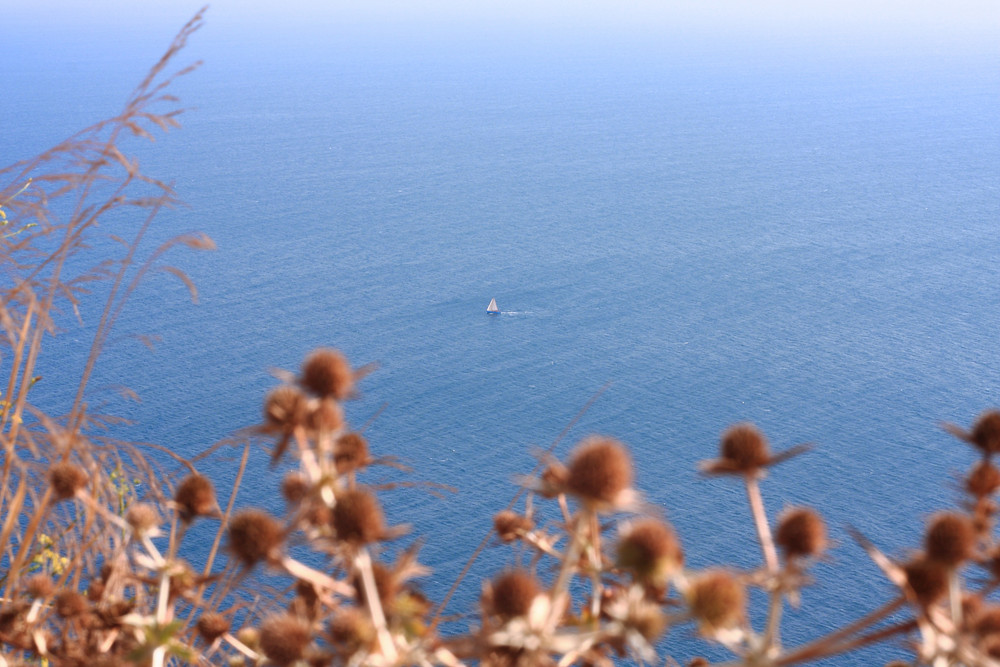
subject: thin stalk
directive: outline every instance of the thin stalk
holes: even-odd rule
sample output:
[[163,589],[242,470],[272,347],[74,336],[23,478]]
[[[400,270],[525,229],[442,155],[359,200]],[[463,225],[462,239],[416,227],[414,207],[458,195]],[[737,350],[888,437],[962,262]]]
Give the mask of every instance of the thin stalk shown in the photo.
[[565,606],[560,603],[572,576],[576,570],[578,561],[584,544],[585,526],[585,516],[581,513],[570,527],[571,542],[564,555],[559,573],[551,591],[551,598],[552,604],[550,614],[546,627],[550,628],[554,627]]
[[780,626],[783,609],[783,593],[779,590],[773,590],[770,594],[768,614],[765,630],[763,637],[763,645],[761,649],[761,655],[767,656],[771,654],[774,649],[780,649]]
[[961,582],[959,578],[959,574],[957,568],[949,572],[949,597],[951,617],[953,624],[953,628],[962,628]]
[[[11,370],[3,408],[3,412],[0,418],[0,433],[5,429],[10,412],[12,396],[16,385],[24,350],[24,344],[27,337],[37,300],[32,293],[21,331],[17,339],[17,343],[11,363]],[[13,450],[13,440],[11,440],[9,449]]]
[[905,604],[905,599],[901,596],[840,629],[801,646],[781,659],[782,664],[791,664],[784,661],[790,657],[800,655],[815,655],[826,646],[834,644],[865,628],[877,623],[894,612]]
[[592,589],[591,610],[592,622],[596,627],[599,623],[601,608],[603,587],[600,574],[602,569],[601,554],[601,540],[599,520],[597,513],[593,511],[587,511],[588,525],[591,535],[590,546],[588,553],[591,566],[590,576]]
[[15,582],[35,539],[35,535],[42,520],[48,514],[49,504],[53,490],[49,485],[45,490],[38,507],[33,513],[18,549],[9,569],[10,576],[6,596],[11,597],[10,590]]
[[757,478],[751,475],[744,475],[747,494],[767,569],[772,574],[776,574],[779,569],[777,554],[760,491]]
[[355,558],[355,567],[361,575],[363,585],[365,592],[365,599],[374,625],[376,630],[379,643],[383,656],[388,663],[392,664],[396,662],[398,655],[391,635],[388,630],[377,587],[374,577],[372,561],[367,551],[363,546],[358,552]]
[[826,647],[815,646],[807,651],[803,648],[781,657],[773,663],[775,667],[784,667],[798,663],[827,657],[854,650],[861,647],[884,640],[895,635],[915,629],[918,625],[916,620],[908,620],[873,632],[842,643]]

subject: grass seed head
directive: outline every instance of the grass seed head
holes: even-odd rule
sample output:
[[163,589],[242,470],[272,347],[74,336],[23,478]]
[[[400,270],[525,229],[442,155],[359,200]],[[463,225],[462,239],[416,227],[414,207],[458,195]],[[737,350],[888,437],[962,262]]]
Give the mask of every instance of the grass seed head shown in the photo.
[[939,513],[931,518],[925,537],[925,545],[927,557],[931,560],[948,567],[953,568],[972,557],[976,544],[976,531],[971,519],[965,515],[951,512]]
[[633,477],[632,462],[626,448],[618,441],[611,438],[596,436],[587,439],[580,443],[571,455],[568,470],[567,488],[584,502],[606,504],[613,504],[621,493],[631,486]]
[[271,430],[289,434],[297,427],[303,425],[306,417],[308,399],[297,387],[286,385],[275,388],[267,394],[264,404],[264,417],[266,426]]
[[327,348],[320,348],[311,353],[304,362],[302,369],[301,383],[307,389],[316,395],[322,397],[331,397],[337,400],[343,400],[349,397],[353,391],[354,385],[354,374],[348,362],[340,352]]
[[518,570],[512,570],[502,574],[493,581],[489,605],[490,612],[506,619],[527,615],[533,601],[541,589],[536,579],[528,573]]
[[763,433],[753,425],[748,423],[741,423],[733,426],[723,433],[720,443],[720,458],[733,469],[744,474],[748,474],[756,472],[768,464],[770,457],[769,445]]
[[928,608],[948,593],[948,568],[935,561],[930,560],[922,556],[914,559],[907,563],[903,567],[909,587],[920,605]]
[[270,559],[280,550],[284,537],[282,527],[278,521],[266,513],[259,510],[249,509],[241,512],[232,519],[229,528],[229,546],[238,559],[248,568],[252,567],[262,560]]
[[293,616],[287,615],[281,615],[269,618],[260,626],[260,647],[269,660],[280,666],[288,665],[302,658],[311,640],[311,634],[309,624]]
[[201,615],[197,623],[197,629],[198,633],[207,644],[212,644],[216,639],[229,632],[230,626],[230,622],[224,615],[214,612],[209,612]]
[[175,490],[174,498],[181,520],[190,521],[197,517],[214,515],[217,510],[217,502],[213,484],[208,478],[198,474],[192,474],[182,480]]
[[683,564],[683,553],[679,542],[672,528],[664,522],[653,518],[647,518],[636,521],[624,533],[619,541],[617,551],[617,562],[618,566],[633,573],[637,580],[657,586],[664,586],[667,581]]
[[1000,411],[994,410],[990,410],[985,412],[978,418],[973,427],[970,437],[973,444],[985,454],[989,455],[1000,453]]
[[359,432],[349,432],[339,437],[335,443],[334,452],[334,459],[338,474],[344,474],[358,470],[364,467],[369,462],[369,448],[366,440]]
[[376,497],[369,492],[362,489],[345,490],[337,496],[336,503],[333,509],[332,523],[338,539],[358,545],[379,541],[384,533],[384,519],[381,508]]
[[786,559],[790,559],[802,557],[812,557],[820,555],[826,547],[827,536],[825,523],[818,513],[811,509],[805,508],[794,508],[783,514],[779,521],[775,536],[775,542],[784,552]]
[[494,528],[500,540],[506,543],[511,543],[534,528],[533,522],[528,518],[510,510],[505,510],[498,513],[494,516]]
[[61,461],[50,466],[48,473],[49,481],[57,502],[73,498],[79,490],[83,488],[88,482],[88,475],[80,466],[68,461]]
[[692,614],[703,628],[709,631],[734,627],[743,621],[745,616],[746,596],[745,586],[731,574],[722,570],[708,571],[693,581],[687,593],[688,603]]

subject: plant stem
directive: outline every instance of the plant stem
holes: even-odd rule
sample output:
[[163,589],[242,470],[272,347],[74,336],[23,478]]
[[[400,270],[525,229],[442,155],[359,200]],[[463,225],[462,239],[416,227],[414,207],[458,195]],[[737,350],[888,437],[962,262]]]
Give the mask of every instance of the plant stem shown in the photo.
[[744,479],[754,521],[763,553],[767,569],[772,574],[776,574],[779,568],[777,555],[759,487],[757,478],[751,475],[745,475]]

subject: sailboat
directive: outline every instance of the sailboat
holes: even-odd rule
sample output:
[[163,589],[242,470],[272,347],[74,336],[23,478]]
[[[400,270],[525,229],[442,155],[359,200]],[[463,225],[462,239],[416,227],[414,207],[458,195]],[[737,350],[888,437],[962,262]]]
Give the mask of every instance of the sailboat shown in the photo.
[[495,298],[492,298],[487,308],[487,313],[493,315],[501,314],[497,304]]

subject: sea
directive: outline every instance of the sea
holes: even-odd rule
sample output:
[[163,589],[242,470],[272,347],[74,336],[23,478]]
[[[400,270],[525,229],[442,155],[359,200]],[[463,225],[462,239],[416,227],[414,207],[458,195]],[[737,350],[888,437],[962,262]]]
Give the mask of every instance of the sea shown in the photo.
[[[213,28],[212,13],[175,64],[205,63],[170,87],[183,104],[182,129],[127,143],[147,173],[172,184],[184,205],[160,214],[144,252],[179,233],[201,230],[216,241],[217,252],[170,251],[161,262],[184,270],[198,287],[198,303],[169,272],[152,272],[130,299],[89,387],[88,404],[132,419],[113,436],[157,443],[188,458],[261,421],[262,397],[318,346],[338,347],[356,366],[375,364],[346,413],[375,453],[409,467],[374,466],[363,479],[390,486],[381,495],[389,523],[412,528],[387,553],[421,540],[420,560],[434,571],[418,583],[431,600],[439,600],[546,450],[561,459],[590,434],[610,435],[629,445],[643,499],[677,528],[689,568],[755,567],[762,562],[741,483],[699,474],[699,462],[716,457],[721,432],[743,420],[759,425],[776,451],[809,442],[811,451],[773,468],[762,485],[768,515],[802,504],[821,511],[833,541],[798,609],[786,610],[783,640],[794,646],[878,607],[896,592],[849,533],[853,527],[896,560],[919,549],[927,517],[961,503],[960,481],[976,454],[939,427],[948,420],[968,427],[983,410],[1000,405],[1000,56],[992,46],[829,42],[762,43],[697,37],[670,39],[419,38],[402,32],[251,42],[223,24]],[[86,34],[14,34],[0,62],[0,163],[26,159],[117,110],[169,42],[172,26],[159,26],[158,37],[89,42]],[[55,415],[68,410],[106,291],[97,285],[77,316],[66,306],[58,334],[47,339],[32,400]],[[517,562],[515,550],[491,541],[446,611],[455,632],[473,623],[482,580]],[[273,469],[257,444],[237,502],[281,512],[280,481],[290,462]],[[228,498],[241,450],[224,445],[197,462]],[[661,645],[679,660],[727,655],[679,627]],[[901,642],[828,660],[830,665],[868,665],[906,654]],[[114,250],[108,235],[139,224],[118,219],[94,230],[88,262]],[[142,402],[123,402],[113,387],[133,388]],[[140,333],[159,337],[152,352],[135,339]],[[485,314],[492,297],[502,314]]]

